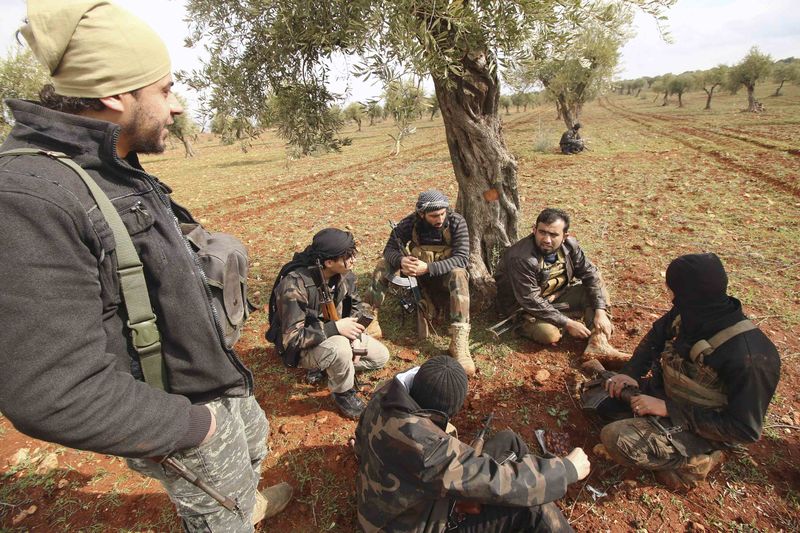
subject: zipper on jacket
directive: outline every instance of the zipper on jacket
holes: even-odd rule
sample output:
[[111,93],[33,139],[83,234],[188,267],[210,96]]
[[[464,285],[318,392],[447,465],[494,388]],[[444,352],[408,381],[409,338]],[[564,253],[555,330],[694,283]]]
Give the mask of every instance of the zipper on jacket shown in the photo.
[[166,207],[173,220],[174,226],[192,259],[196,269],[200,274],[203,285],[205,289],[207,301],[215,324],[220,344],[229,359],[240,372],[244,379],[250,394],[254,393],[254,385],[252,377],[232,349],[228,349],[225,343],[225,335],[216,309],[214,305],[208,280],[201,266],[197,255],[181,231],[180,224],[172,209],[169,201],[164,195],[160,187],[154,178],[146,172],[133,167],[119,157],[116,151],[116,147],[120,130],[116,129],[113,134],[113,157],[116,163],[143,176],[145,180],[154,190],[157,196]]

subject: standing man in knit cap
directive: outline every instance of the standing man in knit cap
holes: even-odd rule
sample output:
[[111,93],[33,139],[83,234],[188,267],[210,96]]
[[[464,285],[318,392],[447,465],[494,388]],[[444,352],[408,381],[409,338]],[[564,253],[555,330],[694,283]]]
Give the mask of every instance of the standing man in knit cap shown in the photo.
[[[417,367],[396,376],[373,396],[357,427],[354,448],[359,459],[359,470],[356,482],[359,525],[368,533],[377,532],[416,533],[453,531],[490,533],[494,532],[573,531],[554,502],[565,495],[568,485],[586,477],[590,470],[589,460],[581,448],[576,448],[565,458],[540,458],[529,453],[526,445],[515,433],[505,430],[487,440],[481,454],[457,438],[454,427],[448,421],[462,409],[468,390],[468,380],[463,368],[448,356],[436,356]],[[470,513],[460,512],[454,507],[457,501],[479,505]]]
[[[164,43],[144,22],[108,1],[30,0],[22,34],[39,61],[49,70],[52,82],[41,91],[41,103],[12,100],[7,102],[17,122],[0,151],[23,150],[0,157],[0,211],[3,215],[0,266],[4,287],[0,294],[0,376],[0,409],[19,430],[31,436],[73,448],[126,457],[131,467],[162,482],[188,531],[252,531],[256,523],[281,511],[291,499],[292,488],[284,483],[258,492],[261,462],[266,455],[269,425],[253,394],[253,377],[229,344],[221,324],[226,312],[215,304],[198,258],[181,233],[183,225],[198,226],[187,210],[171,201],[171,189],[141,167],[137,154],[164,152],[167,127],[182,110],[171,91],[170,59]],[[204,492],[155,461],[166,456],[181,462],[235,505],[230,511]],[[246,257],[243,246],[231,237],[232,247]],[[151,318],[142,322],[136,316],[145,307]]]
[[576,338],[589,340],[584,355],[585,359],[597,358],[604,364],[619,367],[630,357],[614,349],[609,343],[613,331],[609,313],[609,296],[599,271],[585,255],[577,240],[569,234],[570,216],[561,209],[547,208],[538,215],[533,233],[506,249],[499,263],[495,275],[497,286],[497,310],[502,315],[511,315],[517,311],[521,320],[520,334],[540,344],[553,344],[560,340],[564,331]]
[[[776,347],[743,313],[740,302],[727,294],[727,276],[719,257],[710,253],[682,256],[672,261],[666,272],[666,283],[673,302],[673,308],[656,321],[636,349],[632,358],[619,373],[607,380],[605,386],[610,398],[599,404],[598,413],[609,419],[622,419],[604,426],[600,439],[613,459],[621,464],[654,471],[662,482],[673,488],[691,488],[700,481],[724,458],[722,450],[757,441],[761,435],[765,415],[778,383],[780,372],[780,359]],[[616,399],[625,385],[640,387],[642,393],[633,397],[629,405]],[[652,378],[645,377],[651,370]]]
[[[356,278],[352,270],[357,253],[356,244],[352,234],[335,228],[326,228],[314,235],[312,242],[303,252],[296,253],[291,261],[282,267],[274,285],[270,301],[270,327],[266,334],[267,339],[274,343],[285,364],[290,367],[300,366],[307,369],[324,371],[327,375],[329,388],[336,406],[344,417],[358,419],[366,406],[357,395],[355,384],[355,370],[375,370],[383,367],[389,359],[388,349],[381,343],[365,333],[365,326],[358,321],[368,310],[360,300],[356,290]],[[324,287],[328,287],[339,318],[325,320],[322,310]]]
[[432,189],[420,193],[414,211],[401,220],[387,240],[382,259],[374,270],[371,291],[366,299],[376,315],[385,298],[390,279],[399,271],[406,276],[412,276],[417,279],[425,297],[423,306],[416,311],[426,313],[426,319],[430,319],[444,298],[449,298],[450,330],[451,340],[448,353],[460,362],[469,376],[474,375],[476,368],[469,351],[470,316],[469,277],[467,269],[469,258],[469,234],[465,219],[459,214],[451,210],[449,200],[440,190]]

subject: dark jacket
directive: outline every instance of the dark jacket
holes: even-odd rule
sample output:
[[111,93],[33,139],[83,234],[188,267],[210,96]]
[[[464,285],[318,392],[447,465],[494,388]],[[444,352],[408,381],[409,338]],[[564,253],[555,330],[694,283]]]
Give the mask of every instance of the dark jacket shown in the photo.
[[135,154],[122,161],[115,155],[119,125],[52,111],[30,102],[8,101],[17,123],[0,150],[29,147],[66,153],[92,176],[111,200],[126,225],[143,265],[149,294],[157,320],[171,395],[143,383],[129,336],[116,270],[116,244],[111,230],[79,176],[64,165],[43,155],[0,158],[0,210],[3,222],[0,267],[3,289],[0,293],[0,373],[0,409],[20,431],[34,437],[80,449],[129,457],[161,455],[200,443],[211,424],[207,408],[191,405],[224,396],[246,396],[252,393],[252,377],[233,351],[226,349],[210,302],[208,286],[195,256],[181,234],[178,222],[192,222],[189,212],[172,202],[169,188],[142,169]]
[[[503,315],[511,314],[520,307],[537,319],[546,321],[560,327],[564,327],[569,319],[541,296],[541,285],[544,281],[541,266],[543,257],[535,245],[534,235],[531,234],[510,247],[505,251],[498,265],[495,275],[497,290],[497,308],[499,313]],[[605,309],[607,305],[603,292],[603,282],[598,270],[585,256],[576,239],[569,237],[563,241],[561,248],[565,256],[567,283],[572,283],[574,279],[579,279],[588,292],[592,308],[597,309]]]
[[[727,394],[727,406],[719,410],[679,403],[664,396],[669,416],[673,423],[688,428],[704,438],[725,443],[749,443],[759,439],[767,409],[776,389],[780,375],[780,357],[775,346],[759,328],[738,335],[721,345],[705,359],[705,363],[717,373]],[[663,378],[660,366],[660,358],[667,340],[675,340],[676,351],[688,360],[689,351],[693,342],[684,342],[680,334],[676,338],[672,325],[679,313],[674,308],[655,322],[650,330],[637,347],[630,361],[620,371],[638,380],[653,369],[653,386],[658,390],[664,390]],[[704,338],[708,339],[719,331],[745,317],[738,311],[732,318],[722,317],[719,326],[710,325]]]
[[451,498],[478,503],[523,507],[540,505],[560,498],[566,493],[567,485],[577,480],[577,473],[567,459],[543,459],[529,454],[519,462],[510,461],[501,465],[487,455],[476,456],[473,448],[446,433],[447,419],[445,413],[421,409],[409,394],[416,368],[395,377],[375,394],[361,417],[356,430],[355,450],[359,458],[359,468],[356,486],[359,525],[367,532],[429,533],[445,531]]
[[[318,287],[319,281],[319,273],[307,267],[300,267],[286,275],[279,283],[275,290],[276,302],[276,318],[279,322],[278,329],[279,333],[275,343],[278,351],[287,366],[297,367],[302,350],[306,350],[318,345],[329,337],[339,334],[334,321],[323,322],[320,291]],[[333,299],[340,317],[360,317],[363,311],[361,301],[357,295],[355,274],[351,271],[345,275],[333,277]]]
[[[420,240],[419,244],[440,245],[446,244],[444,238],[444,230],[449,227],[451,234],[451,240],[450,244],[452,255],[448,258],[433,262],[428,265],[428,275],[432,277],[440,276],[448,273],[455,268],[467,268],[469,260],[469,234],[465,219],[458,213],[449,211],[442,228],[436,229],[420,218],[415,212],[408,215],[398,223],[395,232],[404,246],[411,241],[414,224],[417,224],[417,232]],[[395,238],[390,234],[383,252],[384,260],[395,270],[400,268],[401,261],[403,254]]]

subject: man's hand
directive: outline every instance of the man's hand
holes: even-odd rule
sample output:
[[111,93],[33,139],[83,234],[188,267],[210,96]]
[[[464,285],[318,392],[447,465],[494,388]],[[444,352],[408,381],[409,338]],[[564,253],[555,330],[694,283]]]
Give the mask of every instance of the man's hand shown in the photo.
[[411,256],[405,256],[401,258],[400,266],[402,274],[409,276],[415,276],[417,265],[419,259],[415,257]]
[[588,338],[591,334],[591,332],[583,323],[570,319],[569,319],[565,326],[565,330],[572,336],[577,338],[584,339]]
[[401,259],[401,270],[404,275],[409,276],[420,276],[428,272],[428,264],[418,258],[411,256],[406,256]]
[[211,421],[208,432],[203,440],[200,445],[204,444],[209,441],[216,431],[217,426],[215,417],[214,412],[209,409],[211,416]]
[[429,272],[427,263],[423,261],[418,259],[416,269],[415,276],[421,276]]
[[639,395],[632,398],[631,403],[631,407],[635,415],[639,416],[654,415],[664,417],[668,416],[666,404],[663,400],[647,395]]
[[351,340],[354,340],[360,336],[364,331],[366,327],[358,323],[356,318],[352,317],[345,317],[335,322],[336,327],[339,334]]
[[594,322],[594,328],[602,333],[604,333],[608,339],[610,339],[613,331],[613,327],[607,313],[604,309],[598,309],[595,311]]
[[634,386],[638,387],[638,382],[633,378],[624,374],[618,374],[608,379],[607,379],[604,385],[605,389],[611,398],[616,398],[626,385]]
[[581,448],[575,448],[565,457],[572,463],[576,470],[578,475],[578,480],[582,480],[588,476],[590,472],[590,463],[586,454]]

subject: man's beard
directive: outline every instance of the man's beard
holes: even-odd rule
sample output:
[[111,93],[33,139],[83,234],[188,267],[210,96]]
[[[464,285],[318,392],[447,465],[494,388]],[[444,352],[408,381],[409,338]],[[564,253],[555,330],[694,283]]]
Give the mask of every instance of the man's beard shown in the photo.
[[152,116],[141,109],[137,108],[129,125],[125,127],[125,133],[129,136],[130,151],[140,154],[156,154],[163,153],[166,148],[165,138],[163,137],[164,125]]

